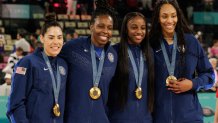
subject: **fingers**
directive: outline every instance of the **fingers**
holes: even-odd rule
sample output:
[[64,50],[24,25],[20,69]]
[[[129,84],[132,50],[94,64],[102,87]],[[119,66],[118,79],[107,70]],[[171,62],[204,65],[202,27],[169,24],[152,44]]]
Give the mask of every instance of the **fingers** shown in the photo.
[[171,84],[171,82],[168,87],[168,90],[176,91],[180,91],[181,90],[180,85],[175,82],[176,83]]
[[182,91],[180,83],[176,81],[170,81],[168,86],[168,90],[173,91],[173,92],[179,94],[177,93],[182,93]]
[[193,85],[192,81],[187,79],[183,79],[181,80],[173,81],[169,81],[169,85],[167,87],[169,88],[167,89],[177,94],[185,92],[191,90]]

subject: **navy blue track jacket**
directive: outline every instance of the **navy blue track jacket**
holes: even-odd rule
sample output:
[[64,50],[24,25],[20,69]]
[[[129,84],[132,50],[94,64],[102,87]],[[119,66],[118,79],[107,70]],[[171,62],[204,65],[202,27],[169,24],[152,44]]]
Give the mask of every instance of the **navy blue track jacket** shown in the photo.
[[[181,48],[177,48],[177,52],[175,70],[174,74],[177,78],[184,77],[192,81],[193,83],[193,88],[189,91],[180,94],[176,94],[171,91],[167,90],[166,83],[166,78],[169,76],[164,58],[162,51],[160,47],[155,49],[154,48],[155,62],[155,86],[156,84],[155,100],[154,123],[203,123],[203,118],[202,109],[197,96],[197,91],[200,89],[208,89],[213,86],[214,78],[214,74],[213,69],[209,61],[207,56],[198,41],[193,35],[189,34],[185,34],[185,45],[186,43],[185,52],[185,65],[181,66],[181,63],[179,63]],[[165,43],[167,47],[166,48],[170,60],[173,53],[170,50],[169,45]],[[183,76],[179,71],[185,71]],[[196,71],[198,75],[196,78]]]
[[[109,103],[114,103],[113,106],[114,107],[109,108],[109,115],[110,123],[152,123],[152,118],[147,106],[148,104],[148,97],[147,93],[148,87],[147,88],[148,76],[148,70],[146,59],[144,61],[144,70],[141,87],[142,89],[142,99],[137,99],[135,95],[135,91],[137,87],[134,73],[132,65],[129,57],[129,82],[128,97],[126,106],[125,106],[123,110],[116,106],[116,100],[120,100],[116,98],[116,92],[114,89],[117,87],[111,87],[110,90],[110,98]],[[139,69],[140,53],[141,49],[140,46],[133,45],[129,45],[130,49],[131,50],[136,63],[137,69]],[[116,86],[116,84],[112,85],[115,86]],[[116,44],[115,48],[117,46]]]
[[[67,92],[65,118],[65,123],[109,123],[107,112],[107,107],[106,105],[108,97],[109,84],[111,80],[114,75],[117,63],[117,55],[115,50],[109,44],[105,46],[104,51],[105,49],[105,58],[102,72],[98,88],[99,87],[101,90],[101,96],[98,100],[94,100],[90,98],[89,94],[89,90],[93,87],[93,79],[92,66],[90,49],[91,41],[90,37],[82,37],[68,42],[64,45],[60,55],[63,58],[67,61],[69,68],[69,76],[67,84]],[[96,61],[98,64],[99,60],[96,55]]]
[[[47,66],[43,58],[41,53],[43,50],[39,47],[33,54],[26,56],[18,62],[15,68],[15,71],[12,78],[12,85],[11,94],[9,98],[7,116],[8,114],[9,120],[13,123],[54,123],[54,119],[56,123],[63,123],[64,108],[65,102],[65,90],[67,75],[68,68],[66,62],[62,59],[58,57],[54,58],[49,58],[51,65],[58,63],[60,71],[61,79],[61,86],[59,94],[59,98],[58,102],[60,107],[61,115],[60,117],[55,117],[53,114],[52,109],[55,103],[52,85],[52,80]],[[54,75],[56,72],[53,67]]]

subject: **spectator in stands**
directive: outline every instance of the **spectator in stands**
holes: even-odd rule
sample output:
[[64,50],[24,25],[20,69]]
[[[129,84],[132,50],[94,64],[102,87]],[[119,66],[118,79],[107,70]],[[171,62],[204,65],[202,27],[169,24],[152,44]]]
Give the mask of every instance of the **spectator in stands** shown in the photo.
[[[214,82],[214,74],[213,69],[209,61],[207,56],[198,41],[191,32],[183,15],[176,0],[159,0],[155,6],[152,21],[152,25],[150,33],[150,43],[154,50],[155,64],[155,103],[154,111],[153,115],[154,123],[203,123],[203,119],[202,108],[199,102],[197,95],[198,90],[203,89],[208,89],[212,87]],[[195,73],[197,73],[197,77]]]
[[5,83],[1,85],[0,86],[0,96],[9,96],[10,95],[11,87],[11,74],[6,74],[4,80],[5,78]]
[[69,75],[67,89],[67,93],[65,113],[65,123],[86,123],[90,122],[97,123],[109,123],[106,110],[107,110],[107,106],[106,108],[108,94],[109,84],[115,72],[117,61],[117,55],[114,49],[110,44],[109,40],[112,36],[113,27],[116,19],[114,17],[114,10],[107,4],[106,0],[97,0],[96,3],[96,9],[93,13],[90,23],[91,36],[86,37],[82,37],[69,41],[64,45],[60,55],[62,57],[67,61],[69,68]]
[[118,60],[116,72],[110,87],[108,104],[109,106],[109,117],[110,123],[152,123],[152,119],[151,112],[153,111],[154,97],[154,70],[152,50],[147,39],[148,32],[147,31],[146,20],[144,16],[140,13],[136,12],[131,12],[126,15],[122,23],[121,34],[121,43],[115,46],[118,52]]
[[12,89],[11,94],[9,98],[7,115],[11,123],[64,123],[63,118],[64,114],[65,100],[65,88],[68,69],[65,61],[56,55],[60,54],[59,53],[63,45],[63,33],[62,29],[60,25],[55,18],[55,14],[47,14],[46,17],[45,23],[42,27],[40,38],[43,44],[44,48],[37,48],[34,53],[26,56],[19,61],[15,67],[15,71],[12,78]]
[[1,71],[8,74],[12,74],[13,72],[14,67],[17,62],[23,57],[23,49],[20,47],[16,48],[16,50],[14,53],[10,54],[10,55],[8,59],[8,60],[6,67]]
[[209,60],[213,68],[215,77],[215,81],[213,87],[211,89],[212,91],[216,91],[217,86],[218,88],[218,82],[217,84],[218,79],[217,76],[218,78],[217,74],[218,76],[217,71],[217,61],[218,63],[217,58],[210,58]]
[[214,57],[218,58],[218,39],[214,39],[213,42],[212,47],[210,48],[208,48],[208,54],[209,52],[208,57],[212,58],[210,57]]
[[76,13],[77,7],[77,0],[67,0],[67,14],[70,15],[70,14],[74,15],[78,14]]
[[30,34],[30,42],[31,46],[33,49],[37,49],[38,47],[42,47],[42,43],[38,40],[38,35],[34,33]]
[[76,33],[74,29],[68,29],[65,34],[66,36],[65,35],[66,41],[69,41],[75,39],[79,37],[77,31]]
[[24,56],[28,54],[29,52],[30,54],[30,48],[31,50],[29,42],[24,38],[25,34],[21,32],[18,32],[17,35],[17,41],[15,43],[15,48],[21,47],[23,50],[23,54]]

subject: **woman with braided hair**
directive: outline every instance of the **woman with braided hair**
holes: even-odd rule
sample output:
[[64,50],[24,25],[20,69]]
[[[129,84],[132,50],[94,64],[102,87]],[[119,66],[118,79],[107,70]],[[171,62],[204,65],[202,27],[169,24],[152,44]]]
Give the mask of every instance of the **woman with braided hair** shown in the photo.
[[213,86],[214,78],[213,68],[209,62],[208,58],[206,54],[201,46],[199,42],[193,35],[189,29],[182,13],[176,0],[158,0],[155,7],[153,16],[152,25],[150,33],[150,43],[154,50],[155,66],[155,103],[153,117],[154,123],[203,123],[203,116],[202,109],[197,96],[197,92],[201,89],[208,89]]
[[65,123],[109,123],[106,111],[107,107],[106,106],[107,102],[109,85],[111,80],[114,75],[117,63],[117,56],[116,52],[110,44],[109,40],[112,36],[112,33],[115,22],[114,14],[115,14],[114,10],[109,6],[105,0],[97,0],[96,3],[96,9],[92,15],[90,26],[91,35],[87,37],[83,37],[69,41],[64,45],[60,55],[63,58],[67,61],[69,68],[69,75],[68,79],[66,97],[65,119]]

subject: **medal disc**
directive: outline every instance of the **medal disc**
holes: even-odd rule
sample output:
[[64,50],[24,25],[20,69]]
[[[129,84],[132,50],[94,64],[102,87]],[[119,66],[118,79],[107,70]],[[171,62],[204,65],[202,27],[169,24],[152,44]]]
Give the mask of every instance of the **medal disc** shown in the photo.
[[172,80],[177,81],[177,78],[175,76],[171,75],[167,77],[166,82],[167,87],[169,85],[169,81]]
[[60,115],[60,109],[59,104],[56,103],[53,108],[53,112],[56,117],[59,117]]
[[95,100],[99,98],[101,95],[101,90],[97,87],[92,87],[89,92],[90,97]]
[[135,94],[137,99],[141,99],[142,97],[142,91],[141,87],[139,87],[135,90]]

